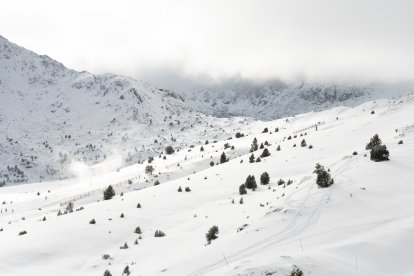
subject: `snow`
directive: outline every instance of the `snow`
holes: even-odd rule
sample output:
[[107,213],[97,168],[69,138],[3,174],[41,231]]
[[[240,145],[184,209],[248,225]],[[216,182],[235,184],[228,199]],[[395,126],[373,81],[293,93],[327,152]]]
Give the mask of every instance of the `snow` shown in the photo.
[[[120,275],[127,264],[133,275],[287,275],[295,264],[308,275],[414,275],[411,254],[414,243],[414,216],[413,193],[414,164],[412,154],[414,150],[414,95],[409,95],[392,100],[385,99],[367,102],[355,107],[338,107],[265,122],[233,119],[227,130],[234,137],[230,140],[217,138],[218,142],[205,145],[202,136],[189,130],[188,135],[201,141],[192,148],[184,146],[164,159],[157,156],[151,164],[155,169],[153,176],[145,174],[146,161],[119,169],[111,163],[85,167],[77,178],[2,187],[0,195],[1,208],[0,221],[0,270],[2,275],[102,275],[107,268],[114,275]],[[364,146],[376,132],[390,151],[390,162],[372,162]],[[248,163],[250,144],[255,136],[260,144],[268,140],[270,155],[258,163]],[[330,188],[319,189],[315,183],[314,166],[318,161],[330,170],[335,182]],[[240,197],[238,189],[250,173],[254,175],[259,187],[243,196],[244,204],[239,204]],[[207,245],[205,234],[213,224],[219,227],[218,238]],[[113,185],[117,194],[112,200],[102,201],[102,192],[109,184]],[[64,211],[65,203],[73,201],[75,208],[85,207],[79,211],[57,216],[58,210]],[[218,162],[223,151],[231,158],[229,162],[210,167],[210,161]],[[260,174],[266,171],[270,176],[270,185],[260,185]],[[278,186],[277,182],[280,178],[294,180],[290,186]],[[133,232],[138,225],[143,232],[137,246],[133,242],[140,236]],[[165,231],[166,237],[153,237],[156,230]],[[299,146],[303,137],[311,148]],[[234,135],[238,131],[245,133],[244,137],[236,139]],[[225,142],[236,148],[223,150]],[[153,186],[155,179],[160,179],[161,185]],[[126,241],[129,249],[119,249]],[[104,260],[102,254],[109,254],[112,258]],[[261,133],[266,126],[270,129],[268,133]],[[185,192],[184,187],[190,187],[192,192]],[[96,224],[89,224],[90,219],[96,219]],[[180,194],[177,190],[179,185],[184,189]],[[24,235],[17,235],[23,230],[28,232]],[[287,140],[289,135],[298,137]],[[282,151],[275,151],[279,144]],[[253,154],[260,156],[259,150]]]

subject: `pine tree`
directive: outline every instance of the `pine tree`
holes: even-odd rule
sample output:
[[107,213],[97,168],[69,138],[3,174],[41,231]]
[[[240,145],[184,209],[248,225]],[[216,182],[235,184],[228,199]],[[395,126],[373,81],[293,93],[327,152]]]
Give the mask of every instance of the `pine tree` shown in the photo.
[[105,188],[103,195],[104,193],[104,200],[108,200],[112,199],[113,196],[115,196],[115,192],[112,186],[110,184],[107,188],[106,190]]
[[262,158],[270,156],[270,152],[269,152],[268,148],[265,148],[262,153],[261,156]]
[[180,185],[177,191],[179,192],[182,192],[182,189]]
[[129,276],[130,274],[129,266],[126,266],[123,271],[122,275],[124,275]]
[[281,146],[279,145],[278,144],[276,151],[280,151],[281,150]]
[[104,274],[102,275],[107,276],[112,276],[112,275],[109,270],[105,270]]
[[136,226],[134,233],[138,234],[142,234],[142,232],[139,226],[137,228]]
[[252,189],[254,191],[257,187],[256,181],[254,175],[249,175],[246,179],[245,183],[245,187],[248,189]]
[[264,147],[263,143],[260,144],[260,149],[263,149]]
[[324,167],[318,163],[317,163],[315,167],[314,173],[318,174],[317,175],[316,184],[321,188],[325,188],[331,186],[334,182],[334,181],[331,177],[330,173],[327,171],[326,171]]
[[241,197],[239,201],[239,204],[244,204],[243,197]]
[[220,160],[220,164],[227,162],[227,158],[225,153],[223,152],[221,155]]
[[239,191],[240,195],[247,194],[247,192],[245,184],[241,184],[239,188]]
[[388,151],[386,146],[384,145],[377,145],[372,148],[370,152],[370,159],[376,162],[380,162],[389,160],[389,151]]
[[174,153],[174,150],[172,146],[167,146],[165,149],[166,154],[170,155],[170,154]]
[[268,184],[270,182],[270,178],[268,173],[267,172],[263,172],[260,178],[260,181],[263,186],[264,185]]
[[305,140],[304,138],[301,142],[301,147],[306,147],[307,145],[306,141]]
[[217,235],[219,232],[218,226],[215,225],[211,227],[206,234],[207,243],[210,244],[212,240],[214,240],[218,238]]
[[253,143],[252,141],[250,152],[254,152],[254,151],[258,150],[258,145],[257,138],[254,138]]
[[253,153],[252,153],[250,157],[249,156],[249,161],[250,163],[254,163],[255,159],[255,157]]
[[370,150],[376,146],[378,146],[382,144],[382,142],[378,135],[379,134],[375,134],[370,140],[370,141],[366,146],[366,150]]

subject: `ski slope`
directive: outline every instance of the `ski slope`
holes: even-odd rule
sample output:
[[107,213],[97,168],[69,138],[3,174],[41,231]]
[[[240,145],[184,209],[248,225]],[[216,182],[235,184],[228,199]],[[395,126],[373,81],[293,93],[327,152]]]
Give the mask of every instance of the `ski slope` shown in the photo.
[[[234,121],[233,127],[243,133],[245,137],[199,144],[162,157],[156,157],[151,164],[154,168],[153,176],[145,173],[146,162],[111,171],[105,163],[85,168],[78,178],[2,187],[0,195],[0,229],[0,275],[102,275],[107,268],[113,275],[120,275],[127,264],[132,275],[289,275],[293,265],[297,265],[307,275],[414,275],[411,252],[414,245],[414,156],[414,95],[392,100],[377,100],[354,107],[338,107],[319,112],[312,112],[268,122],[257,121],[251,122]],[[364,146],[376,132],[390,151],[390,162],[372,162]],[[329,188],[319,189],[315,183],[314,166],[318,162],[329,168],[336,183]],[[250,145],[255,136],[261,144],[268,140],[271,155],[256,163],[249,163]],[[256,191],[248,190],[240,205],[239,187],[249,174],[254,174],[258,187]],[[219,227],[218,238],[207,244],[205,234],[213,224]],[[102,201],[102,191],[111,183],[117,194],[112,200]],[[57,216],[59,210],[64,211],[67,202],[73,202],[75,210],[83,206],[83,210]],[[227,163],[210,166],[211,161],[218,162],[223,151],[231,159]],[[260,185],[260,176],[264,171],[270,174],[270,185]],[[294,180],[290,185],[276,185],[279,179]],[[162,237],[154,237],[155,230],[162,230],[166,235]],[[141,228],[142,234],[133,233],[137,225]],[[302,139],[306,139],[307,147],[300,147]],[[224,150],[225,142],[235,147]],[[102,259],[103,254],[110,254],[110,259]],[[97,224],[89,224],[90,219],[95,219]],[[153,186],[157,178],[162,184]],[[126,241],[128,249],[120,249]],[[259,157],[262,149],[253,153]],[[185,192],[184,187],[190,187],[191,192]],[[269,133],[261,133],[266,126]],[[24,235],[18,235],[23,230],[28,232]],[[181,185],[183,192],[176,191]],[[279,144],[282,150],[275,151]]]

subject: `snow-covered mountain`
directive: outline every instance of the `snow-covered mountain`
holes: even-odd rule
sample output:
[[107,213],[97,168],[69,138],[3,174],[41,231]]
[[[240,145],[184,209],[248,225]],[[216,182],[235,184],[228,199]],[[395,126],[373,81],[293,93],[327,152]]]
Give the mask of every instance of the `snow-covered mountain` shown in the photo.
[[202,85],[189,89],[179,91],[180,95],[184,98],[186,102],[194,108],[208,114],[219,117],[246,116],[265,120],[269,120],[303,113],[311,111],[323,110],[335,106],[356,106],[367,101],[384,98],[394,98],[414,91],[414,85],[409,83],[403,84],[379,84],[360,85],[312,83],[303,82],[296,84],[289,84],[279,81],[274,81],[256,82],[238,79],[231,79],[218,84],[206,85]]
[[[122,155],[122,161],[130,164],[158,154],[168,144],[184,146],[200,139],[214,139],[225,133],[225,129],[215,126],[218,121],[192,109],[181,97],[170,91],[156,88],[146,83],[132,79],[111,74],[94,75],[88,72],[77,72],[67,68],[60,63],[44,55],[38,55],[14,44],[0,36],[0,183],[15,183],[39,181],[46,179],[58,179],[73,175],[69,168],[74,160],[81,161],[89,165],[101,162],[111,155]],[[205,132],[206,126],[211,126],[208,133]],[[190,128],[192,136],[188,136]]]
[[[9,276],[42,275],[82,276],[87,275],[278,275],[282,276],[316,275],[320,276],[337,275],[414,275],[411,252],[414,245],[414,184],[414,96],[410,95],[393,100],[380,100],[368,102],[353,108],[339,107],[266,122],[233,122],[233,127],[241,133],[229,139],[187,148],[157,157],[152,163],[136,164],[119,170],[73,179],[2,187],[0,195],[0,274]],[[366,145],[376,132],[389,151],[389,161],[374,162]],[[317,161],[326,167],[335,181],[329,188],[318,188],[314,169]],[[240,194],[240,187],[248,176],[255,176],[257,189],[247,189],[247,194]],[[111,200],[103,200],[103,190],[111,184],[116,194]],[[252,138],[257,138],[260,149],[253,152],[255,158],[250,162]],[[264,172],[268,173],[270,183],[260,183]],[[147,166],[154,166],[153,174],[145,173]],[[207,242],[206,235],[210,228],[211,243]],[[304,274],[291,274],[295,267]],[[159,185],[153,186],[155,180],[161,181]],[[266,149],[270,156],[262,155]]]

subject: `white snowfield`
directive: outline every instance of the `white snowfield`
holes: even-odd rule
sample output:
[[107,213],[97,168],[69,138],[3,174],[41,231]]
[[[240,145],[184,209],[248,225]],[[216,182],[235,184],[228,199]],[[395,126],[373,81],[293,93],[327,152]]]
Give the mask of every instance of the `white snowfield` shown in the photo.
[[[0,229],[0,275],[16,276],[21,275],[102,275],[107,268],[113,275],[121,275],[127,264],[132,275],[289,275],[293,265],[297,265],[306,275],[414,275],[413,249],[414,244],[414,98],[411,94],[396,100],[381,100],[366,103],[353,108],[339,107],[324,111],[267,122],[258,121],[249,125],[241,125],[245,137],[195,146],[154,160],[151,164],[155,168],[153,176],[145,174],[146,162],[108,173],[100,172],[99,165],[85,170],[82,178],[2,187],[0,193]],[[390,152],[390,161],[372,162],[365,147],[374,134],[378,134]],[[254,136],[260,144],[268,140],[271,155],[253,163],[249,162],[249,149]],[[335,181],[331,187],[322,189],[315,184],[316,175],[312,173],[317,162],[329,169]],[[258,188],[241,197],[239,187],[250,173],[255,176]],[[207,244],[205,234],[215,224],[219,229],[218,238]],[[117,193],[113,199],[104,201],[102,192],[111,183]],[[63,211],[70,200],[81,210],[57,216],[59,210]],[[219,162],[222,151],[230,158],[229,162],[210,167],[210,161]],[[260,185],[260,176],[264,171],[270,174],[270,185]],[[294,181],[289,185],[277,185],[279,179]],[[153,237],[156,230],[164,231],[165,237]],[[224,150],[225,142],[236,148]],[[138,225],[143,234],[133,233]],[[155,179],[160,179],[161,185],[153,186]],[[260,149],[253,154],[257,157],[264,151]],[[302,138],[306,140],[307,146],[301,147]],[[103,259],[103,254],[110,254],[108,259]],[[266,126],[269,133],[261,133]],[[127,242],[128,249],[120,249]],[[279,144],[282,150],[275,151]],[[89,223],[94,218],[97,224]],[[192,190],[185,193],[185,187]],[[182,192],[176,190],[181,186]]]

